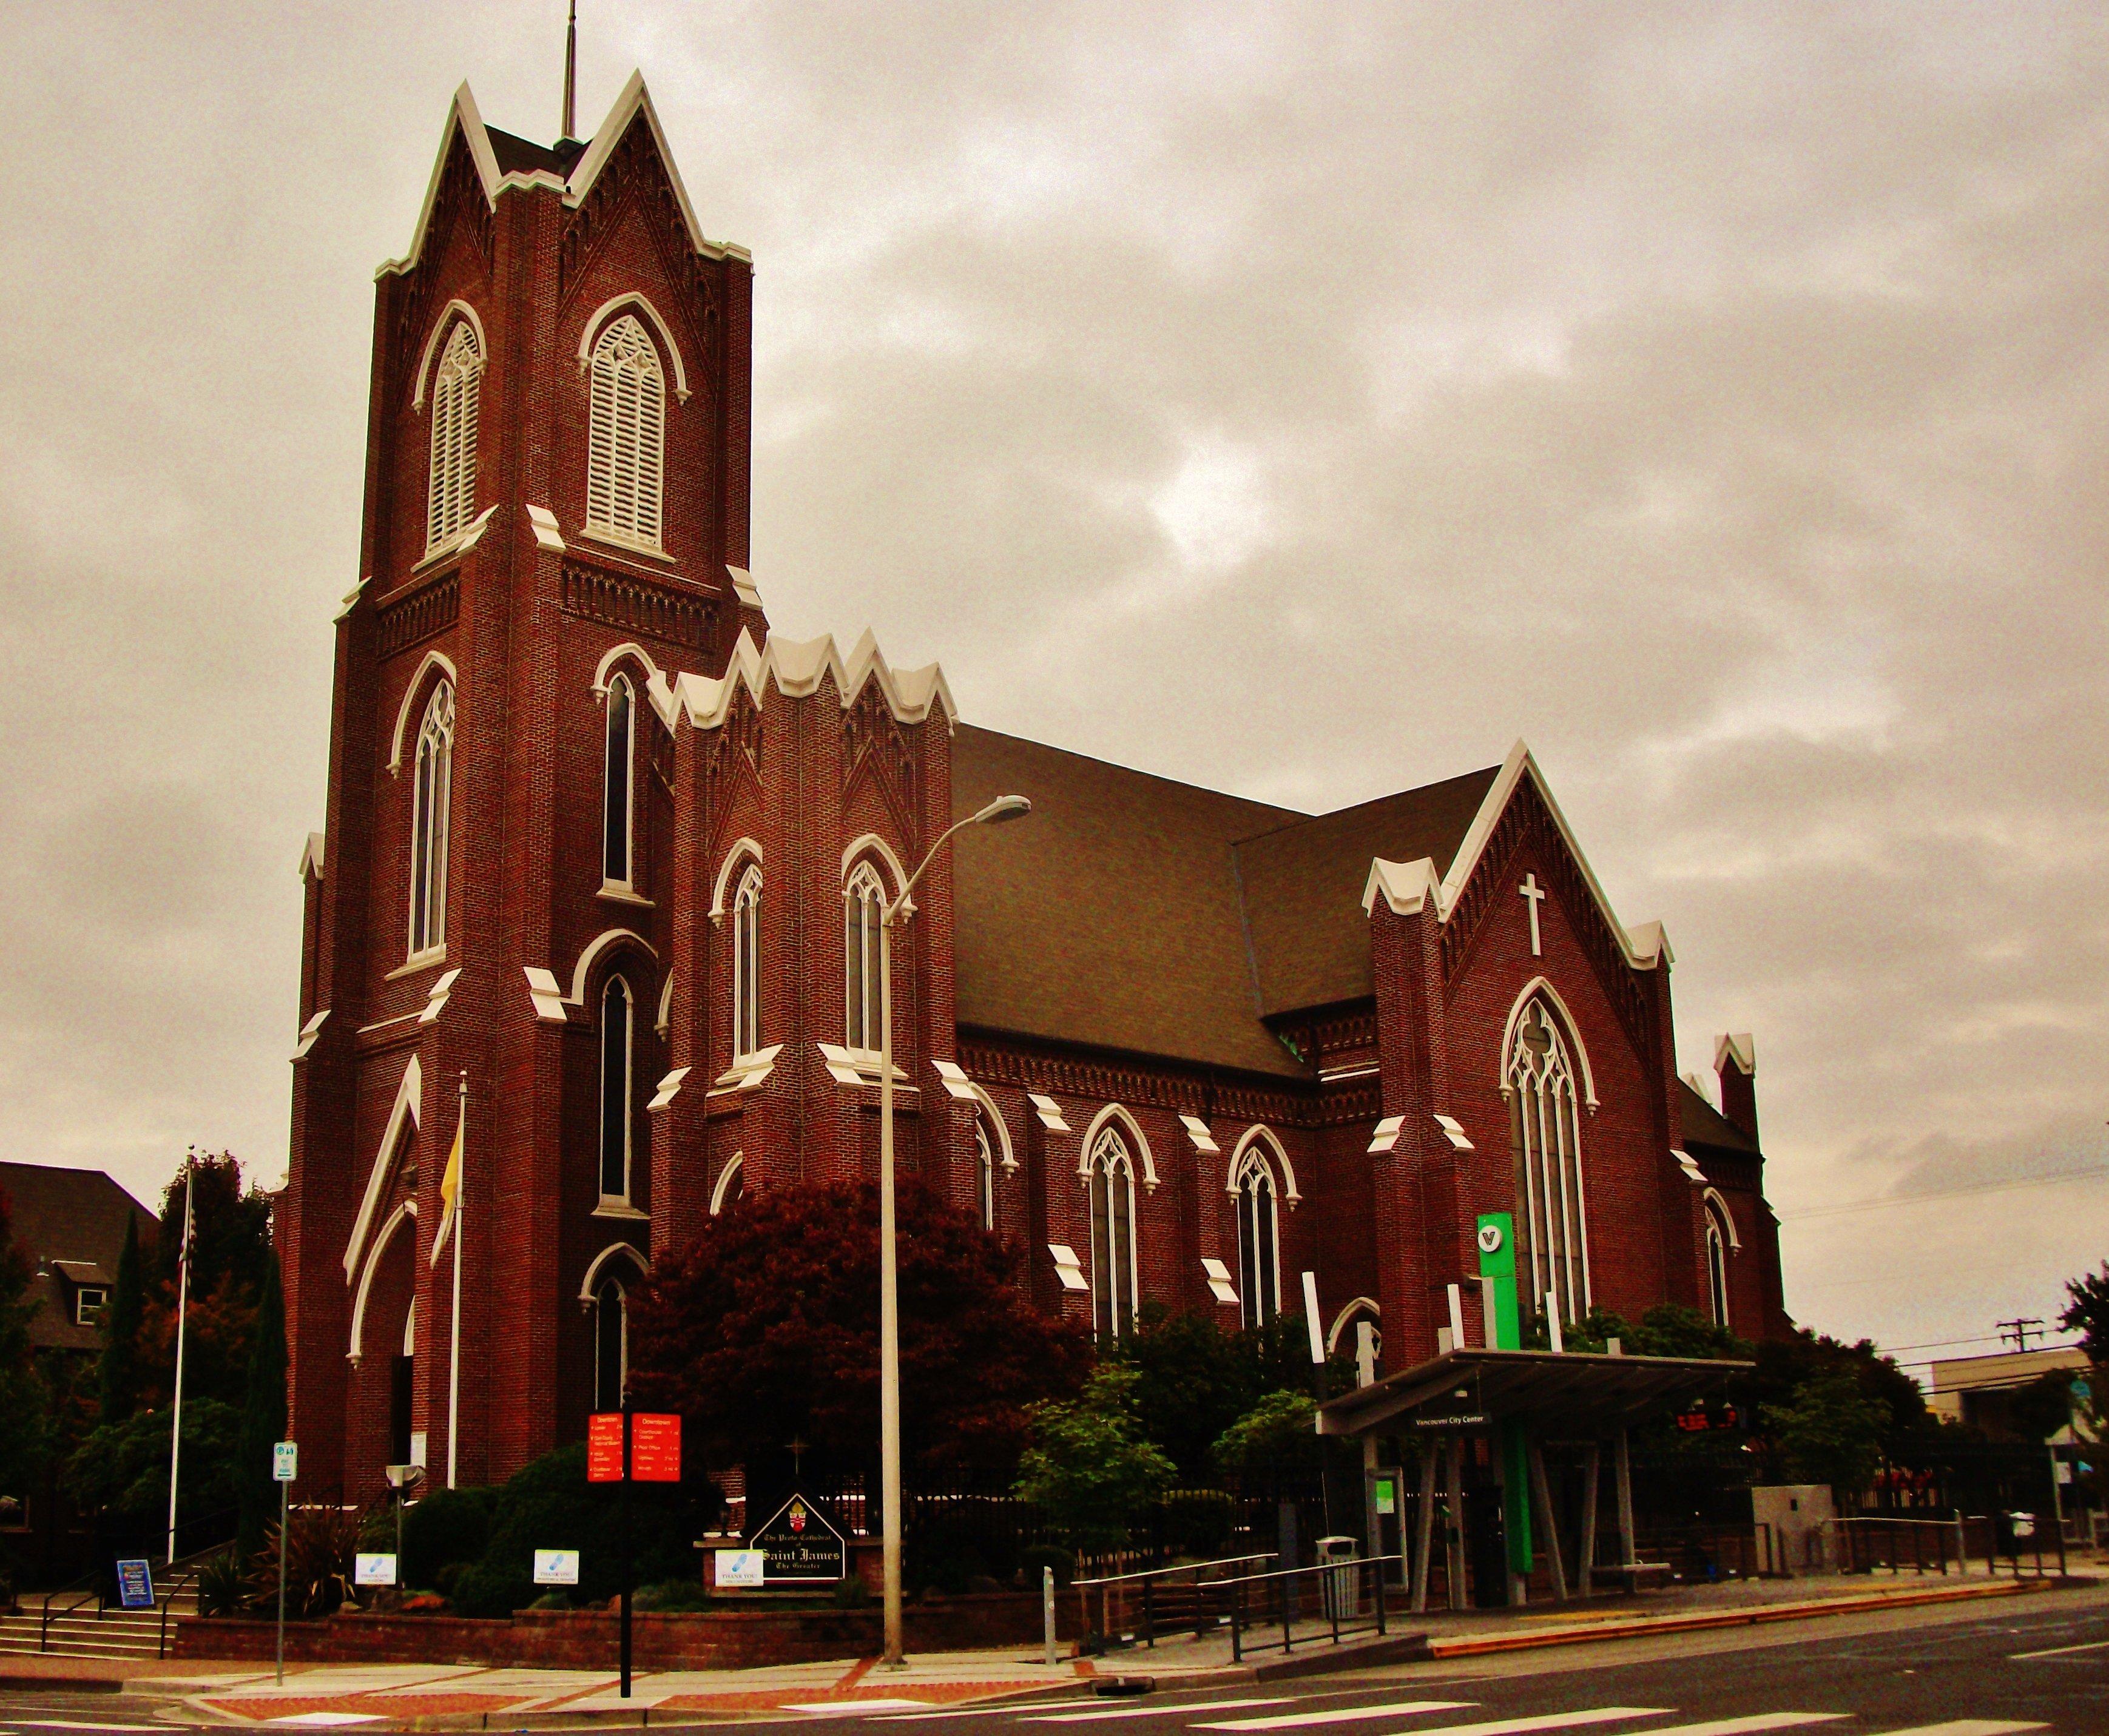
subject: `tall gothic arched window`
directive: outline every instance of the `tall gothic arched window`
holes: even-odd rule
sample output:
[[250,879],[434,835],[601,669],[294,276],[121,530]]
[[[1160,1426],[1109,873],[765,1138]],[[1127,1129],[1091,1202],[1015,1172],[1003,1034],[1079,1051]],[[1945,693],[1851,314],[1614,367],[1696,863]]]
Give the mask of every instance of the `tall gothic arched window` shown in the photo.
[[1135,1323],[1137,1268],[1134,1230],[1134,1170],[1125,1140],[1117,1128],[1109,1126],[1101,1133],[1091,1150],[1087,1181],[1090,1191],[1094,1328],[1098,1335],[1116,1337]]
[[992,1231],[996,1227],[996,1156],[985,1113],[975,1116],[974,1132],[977,1170],[976,1178],[978,1208],[983,1227]]
[[1246,1149],[1234,1182],[1237,1206],[1242,1319],[1247,1328],[1258,1328],[1280,1314],[1280,1292],[1276,1189],[1272,1169],[1256,1143]]
[[1719,1211],[1709,1201],[1705,1208],[1706,1260],[1709,1301],[1714,1323],[1725,1330],[1731,1328],[1727,1259],[1729,1240]]
[[1527,1256],[1533,1311],[1543,1309],[1549,1293],[1563,1322],[1577,1324],[1592,1308],[1585,1183],[1579,1134],[1578,1094],[1573,1047],[1557,1015],[1543,998],[1534,995],[1516,1022],[1504,1074],[1504,1091],[1511,1101],[1512,1153],[1519,1217],[1520,1256]]
[[759,907],[763,883],[761,868],[751,865],[741,880],[731,913],[732,942],[732,1052],[736,1062],[760,1049],[760,947]]
[[409,921],[409,953],[413,958],[445,945],[449,844],[451,752],[454,722],[454,697],[451,684],[443,680],[436,685],[422,716],[417,742],[413,788],[411,879]]
[[608,885],[628,889],[632,884],[635,725],[635,716],[633,690],[627,677],[618,675],[608,685],[606,701],[604,764],[603,881]]
[[587,526],[592,531],[656,549],[661,543],[665,388],[659,354],[639,319],[626,313],[610,323],[595,342],[591,356]]
[[844,1046],[856,1051],[877,1053],[882,1044],[881,929],[886,895],[878,873],[868,861],[860,864],[850,877],[845,896],[846,1020]]
[[599,1138],[599,1192],[603,1202],[630,1204],[632,1161],[632,1087],[635,1003],[627,981],[619,974],[609,976],[602,995]]
[[483,362],[472,326],[465,318],[457,324],[445,346],[432,395],[428,497],[427,549],[435,549],[467,527],[474,516],[479,386]]
[[604,1278],[594,1293],[595,1387],[594,1409],[605,1412],[620,1409],[626,1383],[626,1296],[621,1283],[612,1274]]

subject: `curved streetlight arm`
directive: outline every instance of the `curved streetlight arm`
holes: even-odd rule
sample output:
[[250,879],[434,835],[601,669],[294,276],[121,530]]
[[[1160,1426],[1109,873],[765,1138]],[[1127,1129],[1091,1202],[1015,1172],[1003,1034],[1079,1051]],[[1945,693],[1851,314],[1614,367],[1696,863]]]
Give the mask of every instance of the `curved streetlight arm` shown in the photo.
[[933,844],[919,865],[904,883],[898,895],[883,912],[883,921],[889,926],[896,924],[912,908],[910,897],[913,888],[951,838],[967,827],[983,823],[1001,823],[1027,816],[1032,810],[1029,799],[1019,795],[1001,796],[973,814],[953,823]]

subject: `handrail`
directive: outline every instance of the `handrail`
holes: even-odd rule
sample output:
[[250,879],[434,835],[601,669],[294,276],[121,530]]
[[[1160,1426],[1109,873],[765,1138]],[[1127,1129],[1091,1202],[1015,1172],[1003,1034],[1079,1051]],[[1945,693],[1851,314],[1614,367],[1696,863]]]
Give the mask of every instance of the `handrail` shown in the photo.
[[174,1600],[185,1586],[195,1581],[198,1577],[200,1568],[195,1565],[189,1567],[182,1576],[167,1589],[160,1600],[157,1658],[167,1657],[169,1621]]
[[1247,1562],[1276,1558],[1277,1551],[1266,1551],[1196,1562],[1182,1562],[1167,1567],[1072,1581],[1072,1589],[1080,1589],[1098,1587],[1132,1580],[1140,1580],[1175,1573],[1197,1572],[1208,1567],[1240,1564]]
[[[1372,1629],[1380,1637],[1387,1633],[1384,1570],[1389,1564],[1404,1562],[1402,1554],[1354,1558],[1235,1577],[1219,1583],[1235,1591],[1232,1607],[1231,1648],[1232,1662],[1240,1662],[1249,1645],[1244,1639],[1246,1585],[1277,1584],[1275,1616],[1281,1627],[1281,1639],[1257,1648],[1269,1649],[1277,1644],[1285,1654],[1293,1651],[1298,1598],[1295,1580],[1299,1576],[1317,1575],[1322,1607],[1332,1643],[1338,1645],[1344,1636]],[[1359,1580],[1361,1569],[1375,1569],[1371,1601],[1373,1621],[1357,1626],[1352,1614],[1344,1629],[1341,1619],[1344,1583]],[[1352,1594],[1357,1607],[1361,1601],[1361,1587],[1357,1582]]]

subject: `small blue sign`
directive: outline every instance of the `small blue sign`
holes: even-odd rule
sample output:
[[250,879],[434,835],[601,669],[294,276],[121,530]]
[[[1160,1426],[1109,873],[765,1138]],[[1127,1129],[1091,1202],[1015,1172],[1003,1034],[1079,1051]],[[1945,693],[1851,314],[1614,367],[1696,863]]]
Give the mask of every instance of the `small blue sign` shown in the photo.
[[143,1559],[120,1560],[116,1562],[120,1605],[124,1609],[151,1609],[156,1605],[149,1561]]

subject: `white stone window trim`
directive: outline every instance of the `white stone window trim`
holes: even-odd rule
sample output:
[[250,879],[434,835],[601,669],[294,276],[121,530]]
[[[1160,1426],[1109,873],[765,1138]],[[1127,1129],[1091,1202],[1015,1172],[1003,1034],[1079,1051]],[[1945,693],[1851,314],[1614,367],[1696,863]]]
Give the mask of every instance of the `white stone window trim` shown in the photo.
[[1534,996],[1543,996],[1556,1012],[1578,1071],[1584,1105],[1592,1115],[1599,1107],[1588,1053],[1571,1009],[1548,978],[1542,975],[1533,976],[1514,1000],[1505,1023],[1501,1050],[1502,1058],[1501,1091],[1505,1100],[1509,1096],[1508,1066],[1518,1028]]
[[402,766],[404,742],[415,704],[424,693],[427,679],[436,671],[458,692],[459,683],[455,665],[444,652],[430,650],[420,661],[400,701],[391,736],[390,759],[387,768],[391,777],[399,776]]
[[586,984],[597,961],[612,949],[625,944],[635,946],[657,965],[659,955],[648,940],[634,930],[617,927],[602,931],[585,945],[575,964],[570,992],[564,998],[566,1005],[584,1009]]
[[1294,1166],[1279,1136],[1266,1124],[1253,1124],[1235,1143],[1226,1170],[1226,1192],[1235,1193],[1247,1155],[1255,1146],[1264,1146],[1279,1170],[1283,1187],[1280,1197],[1293,1213],[1302,1200]]
[[1729,1250],[1732,1252],[1740,1252],[1741,1246],[1732,1210],[1725,1198],[1715,1188],[1708,1185],[1702,1193],[1702,1202],[1712,1211],[1718,1211],[1726,1235]]
[[347,1359],[356,1367],[362,1359],[364,1317],[373,1277],[394,1237],[406,1221],[414,1227],[418,1216],[415,1200],[403,1201],[382,1226],[359,1273],[351,1317]]
[[1329,1353],[1338,1351],[1343,1337],[1357,1319],[1367,1318],[1381,1328],[1381,1305],[1374,1297],[1359,1295],[1345,1305],[1335,1317],[1327,1332],[1325,1342]]
[[74,1323],[76,1326],[90,1327],[97,1323],[102,1310],[107,1305],[110,1293],[109,1286],[84,1285],[76,1288],[74,1297]]
[[452,837],[451,787],[452,756],[455,731],[455,692],[452,683],[442,679],[434,683],[420,722],[413,759],[409,901],[406,913],[406,962],[417,961],[436,951],[444,956],[447,932],[449,856]]
[[743,861],[750,861],[757,868],[764,867],[764,854],[761,844],[750,836],[743,836],[729,845],[714,882],[711,905],[707,913],[714,926],[721,925],[728,912],[727,895]]
[[424,408],[427,386],[442,337],[449,334],[458,316],[470,327],[477,351],[487,365],[490,349],[478,313],[470,304],[458,298],[449,300],[431,327],[421,356],[413,391],[413,409],[421,410]]
[[1729,1272],[1729,1251],[1725,1240],[1723,1215],[1709,1204],[1704,1211],[1705,1225],[1705,1239],[1709,1310],[1716,1326],[1724,1331],[1732,1330]]
[[721,1170],[713,1187],[709,1208],[709,1215],[714,1217],[720,1215],[727,1202],[727,1197],[731,1186],[743,1172],[743,1152],[736,1151]]
[[638,1278],[649,1276],[650,1266],[646,1256],[631,1242],[620,1240],[610,1242],[598,1252],[587,1267],[577,1298],[583,1310],[589,1312],[596,1302],[604,1270],[611,1271],[613,1264],[627,1259]]
[[977,1114],[973,1125],[976,1165],[975,1174],[977,1212],[984,1228],[993,1232],[996,1226],[996,1180],[997,1164],[984,1116]]
[[348,1286],[355,1280],[363,1249],[394,1166],[394,1160],[406,1130],[414,1132],[419,1126],[422,1095],[422,1071],[418,1054],[411,1053],[369,1170],[368,1181],[342,1261]]
[[1151,1146],[1138,1121],[1124,1105],[1114,1102],[1102,1107],[1090,1123],[1080,1145],[1077,1173],[1080,1179],[1088,1184],[1091,1173],[1091,1155],[1105,1126],[1117,1122],[1132,1142],[1130,1153],[1140,1155],[1145,1191],[1154,1194],[1158,1183]]
[[653,553],[662,553],[666,520],[666,367],[646,322],[625,306],[607,322],[594,339],[588,361],[589,427],[585,535]]
[[624,312],[641,313],[657,338],[671,364],[676,400],[685,404],[690,395],[682,354],[666,320],[648,298],[634,290],[612,297],[594,311],[582,327],[577,354],[578,364],[582,375],[591,368],[594,349],[603,327]]
[[[404,963],[386,973],[382,981],[394,981],[446,963],[448,957],[448,948],[444,943],[420,953],[412,954]],[[405,1017],[418,1017],[413,1014],[402,1016]],[[370,1026],[361,1029],[376,1028]]]

